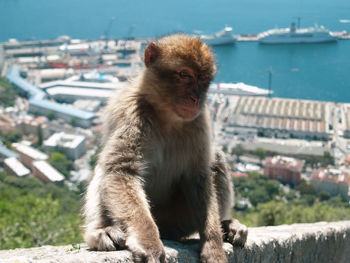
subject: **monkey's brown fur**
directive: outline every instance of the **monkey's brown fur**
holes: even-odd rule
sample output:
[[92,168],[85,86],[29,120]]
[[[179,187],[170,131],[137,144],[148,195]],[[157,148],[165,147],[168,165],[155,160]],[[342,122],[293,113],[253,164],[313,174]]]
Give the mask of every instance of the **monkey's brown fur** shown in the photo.
[[208,46],[197,38],[184,35],[172,35],[150,44],[145,51],[145,69],[135,81],[121,93],[110,99],[105,113],[104,128],[104,147],[99,157],[94,176],[88,188],[84,210],[85,218],[85,240],[92,249],[109,250],[126,247],[132,252],[136,261],[149,262],[167,262],[161,238],[179,240],[199,231],[201,244],[201,262],[227,262],[222,246],[223,238],[233,244],[243,245],[247,235],[247,229],[237,221],[230,218],[233,194],[231,181],[219,154],[215,155],[212,146],[208,111],[205,101],[209,84],[216,71],[214,57]]

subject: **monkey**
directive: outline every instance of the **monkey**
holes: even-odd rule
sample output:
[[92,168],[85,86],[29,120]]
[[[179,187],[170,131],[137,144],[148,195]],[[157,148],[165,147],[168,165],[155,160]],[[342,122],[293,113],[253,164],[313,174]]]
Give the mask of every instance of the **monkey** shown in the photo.
[[165,250],[161,239],[182,240],[194,233],[199,233],[200,241],[200,261],[204,263],[225,263],[227,259],[222,246],[225,240],[234,245],[243,246],[247,238],[247,227],[231,217],[233,197],[232,183],[222,154],[214,149],[210,127],[209,111],[206,101],[208,87],[216,72],[215,57],[209,46],[197,37],[181,34],[166,36],[148,44],[144,52],[144,69],[123,91],[110,98],[106,107],[103,123],[103,148],[99,156],[93,177],[87,189],[84,207],[84,239],[91,249],[108,251],[126,248],[130,250],[136,262],[166,262]]

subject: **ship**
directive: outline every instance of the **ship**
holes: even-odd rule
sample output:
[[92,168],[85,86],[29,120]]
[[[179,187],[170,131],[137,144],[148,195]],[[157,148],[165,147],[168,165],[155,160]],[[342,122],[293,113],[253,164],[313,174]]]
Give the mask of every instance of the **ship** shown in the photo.
[[215,46],[218,45],[230,45],[234,44],[237,40],[237,38],[233,35],[233,31],[232,27],[229,27],[227,26],[222,30],[213,34],[205,35],[201,34],[199,37],[205,42],[209,45]]
[[312,43],[317,43],[336,42],[338,38],[334,35],[327,29],[322,26],[316,26],[309,28],[298,28],[297,30],[295,23],[292,23],[290,28],[286,28],[272,29],[262,33],[259,36],[259,43],[264,44],[289,44]]
[[209,93],[215,93],[227,95],[249,96],[267,96],[272,95],[273,91],[245,84],[245,83],[240,82],[238,83],[216,83],[210,84],[209,89]]

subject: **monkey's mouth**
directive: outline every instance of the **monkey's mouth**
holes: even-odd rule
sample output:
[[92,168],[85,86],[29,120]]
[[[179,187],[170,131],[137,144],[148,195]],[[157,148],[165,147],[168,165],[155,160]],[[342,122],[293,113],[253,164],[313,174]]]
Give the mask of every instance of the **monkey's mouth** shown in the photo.
[[194,101],[191,99],[186,99],[188,100],[184,100],[180,103],[177,103],[175,107],[175,110],[178,115],[182,118],[186,120],[190,120],[193,119],[198,116],[201,110],[201,105],[199,102],[199,100],[195,101]]

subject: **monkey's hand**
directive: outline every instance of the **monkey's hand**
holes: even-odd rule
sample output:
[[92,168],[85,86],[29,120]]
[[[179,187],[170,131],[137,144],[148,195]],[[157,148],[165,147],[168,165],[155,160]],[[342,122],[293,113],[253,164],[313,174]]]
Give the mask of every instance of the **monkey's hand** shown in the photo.
[[221,245],[221,242],[217,242],[214,240],[207,240],[202,246],[202,248],[200,256],[201,263],[227,263],[227,259],[223,249]]
[[138,263],[166,263],[166,256],[165,252],[164,247],[160,239],[156,235],[148,238],[146,237],[139,237],[137,241],[136,238],[130,237],[127,240],[127,246],[132,253],[134,261]]
[[101,251],[113,251],[119,249],[126,248],[126,239],[124,233],[116,226],[111,226],[104,228],[100,228],[86,233],[85,235],[85,239],[88,244],[90,248]]
[[232,220],[228,220],[222,221],[222,225],[224,233],[224,241],[228,242],[235,246],[243,247],[246,242],[248,234],[248,230],[246,226],[242,224],[236,219],[230,219]]

